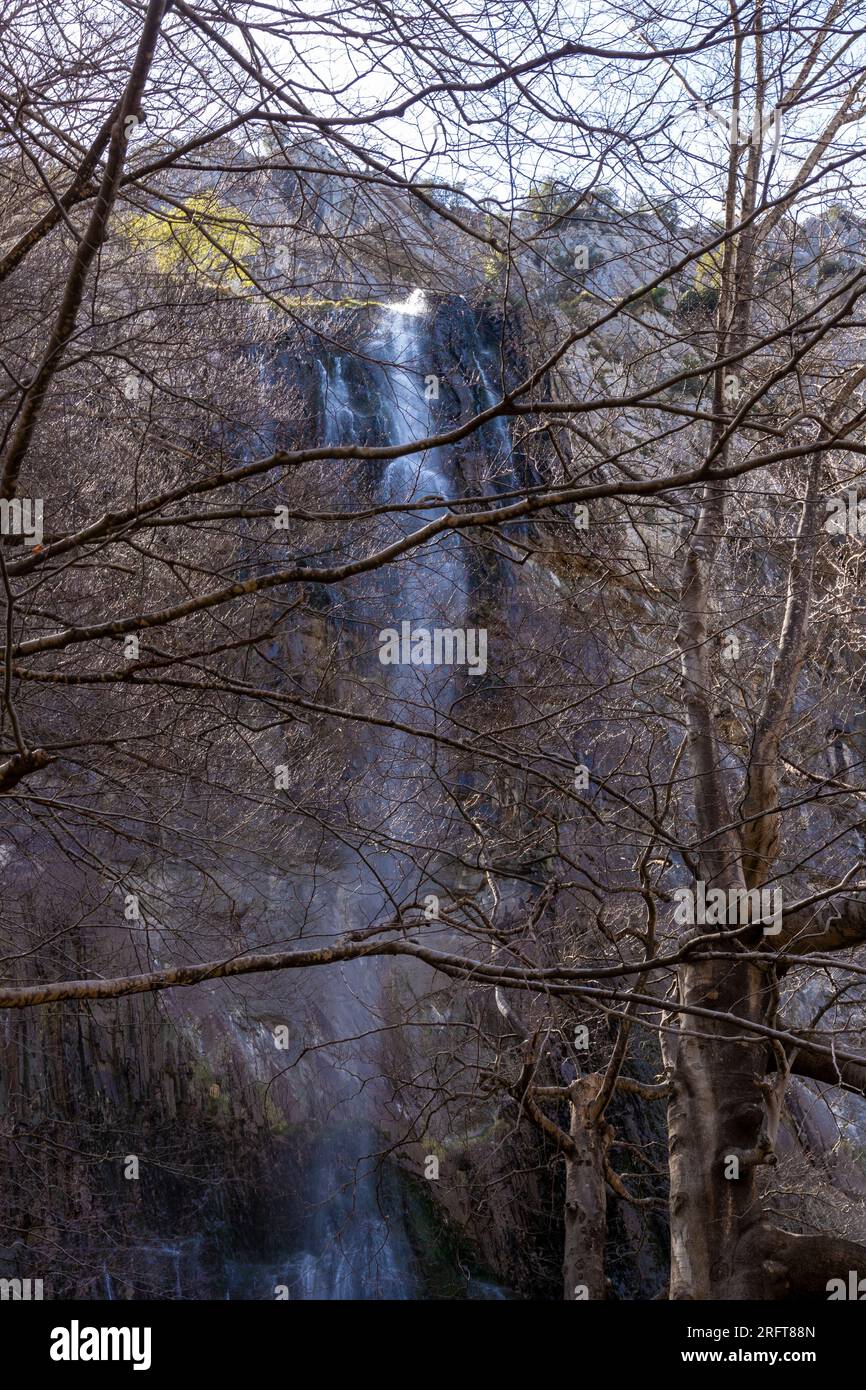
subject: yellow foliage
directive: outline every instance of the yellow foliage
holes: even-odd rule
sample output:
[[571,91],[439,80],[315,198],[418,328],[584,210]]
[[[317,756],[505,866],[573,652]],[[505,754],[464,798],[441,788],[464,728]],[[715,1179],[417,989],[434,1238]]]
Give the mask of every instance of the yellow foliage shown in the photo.
[[722,281],[722,271],[724,263],[724,245],[707,252],[697,260],[695,274],[695,284],[700,288],[720,289]]
[[217,287],[235,292],[253,282],[244,267],[244,259],[258,252],[259,242],[237,209],[220,203],[212,193],[201,193],[190,197],[181,208],[170,208],[161,212],[136,215],[125,220],[124,232],[136,248],[151,253],[158,269],[165,274],[180,269],[205,278]]

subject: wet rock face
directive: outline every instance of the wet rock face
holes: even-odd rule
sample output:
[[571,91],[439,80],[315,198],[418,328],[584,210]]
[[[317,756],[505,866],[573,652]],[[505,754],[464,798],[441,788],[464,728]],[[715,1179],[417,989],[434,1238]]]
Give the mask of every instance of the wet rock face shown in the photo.
[[[14,1030],[2,1047],[3,1076],[19,1078],[4,1090],[0,1160],[13,1179],[4,1186],[3,1222],[14,1237],[0,1246],[0,1278],[42,1280],[44,1298],[109,1299],[327,1299],[494,1298],[510,1296],[449,1224],[426,1186],[384,1157],[388,1136],[353,1122],[313,1123],[263,1103],[261,1089],[251,1085],[248,1059],[175,1027],[148,1007],[122,1001],[116,1009],[78,1018],[29,1015],[42,1023]],[[61,1170],[56,1159],[59,1148],[66,1154]]]
[[[14,1267],[14,1277],[27,1277],[33,1268],[45,1281],[45,1298],[112,1298],[175,1297],[182,1286],[190,1297],[206,1297],[219,1262],[220,1233],[250,1204],[251,1179],[264,1168],[266,1129],[229,1096],[243,1094],[237,1075],[220,1086],[203,1068],[188,1037],[149,1004],[135,999],[105,1010],[68,1008],[28,1012],[13,1021],[2,1042],[3,1091],[0,1148],[5,1173],[3,1221],[21,1235],[4,1253],[4,1263]],[[204,1230],[217,1234],[215,1245],[208,1251]],[[58,1260],[54,1243],[65,1251]]]

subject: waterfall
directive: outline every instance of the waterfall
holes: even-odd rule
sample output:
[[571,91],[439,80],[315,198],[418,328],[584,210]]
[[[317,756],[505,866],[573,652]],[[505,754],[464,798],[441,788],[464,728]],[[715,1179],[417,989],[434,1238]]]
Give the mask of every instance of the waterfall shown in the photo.
[[[360,1041],[326,1049],[313,1065],[328,1069],[318,1080],[328,1088],[330,1119],[312,1143],[303,1199],[307,1214],[297,1244],[279,1265],[247,1267],[235,1276],[250,1297],[272,1297],[276,1286],[290,1299],[389,1299],[418,1297],[420,1273],[406,1227],[405,1200],[394,1168],[374,1157],[385,1145],[378,1127],[382,1099],[377,1029],[381,1022],[380,969],[376,961],[361,960],[316,975],[316,1008],[333,1036]],[[427,385],[434,371],[427,305],[417,290],[403,300],[382,309],[369,340],[368,392],[375,400],[375,437],[386,444],[408,444],[437,432]],[[466,625],[468,572],[460,535],[442,535],[375,576],[373,595],[359,600],[366,632],[398,627],[403,620],[430,628]],[[411,846],[437,837],[446,844],[446,825],[426,740],[395,730],[371,736],[366,818],[386,840]],[[328,894],[332,931],[343,930],[348,921],[365,926],[387,908],[386,889],[403,899],[421,896],[425,877],[412,854],[365,848],[367,872],[360,856],[333,873]],[[432,449],[395,458],[382,468],[377,484],[378,500],[396,508],[387,518],[390,539],[411,533],[442,512],[442,501],[456,492],[448,450]],[[454,667],[428,663],[380,666],[375,685],[390,717],[427,730],[446,718],[458,687]],[[362,388],[340,354],[330,354],[319,363],[324,440],[334,443],[363,439],[370,426],[369,400],[358,401]],[[479,1282],[469,1296],[503,1297],[495,1285]],[[430,506],[402,512],[400,506],[429,500]]]
[[[329,1083],[339,1094],[334,1126],[324,1131],[314,1147],[305,1200],[310,1214],[302,1232],[301,1247],[290,1254],[274,1282],[292,1299],[406,1299],[417,1295],[418,1271],[406,1227],[397,1177],[373,1158],[382,1141],[376,1130],[377,1065],[368,1043],[342,1058],[337,1048]],[[382,366],[375,374],[381,399],[379,412],[386,443],[405,445],[432,432],[432,415],[424,393],[424,303],[417,294],[385,310],[370,347]],[[415,622],[463,621],[466,576],[458,537],[438,540],[393,569],[398,584],[373,603],[373,627],[408,620]],[[380,973],[375,962],[357,961],[321,979],[320,1008],[334,1032],[347,1037],[369,1034],[378,1023]],[[413,826],[403,809],[403,787],[423,772],[411,737],[399,734],[390,744],[370,807],[371,819],[390,835],[411,843]],[[380,499],[395,504],[447,495],[452,488],[437,450],[396,459],[383,471]],[[450,687],[451,675],[426,666],[383,668],[396,716],[406,719],[407,704],[421,725],[433,717]],[[320,365],[326,443],[357,437],[357,420],[342,358],[336,354]],[[384,906],[379,882],[405,872],[398,856],[376,856],[376,874],[365,881],[353,868],[343,893],[366,894],[367,909]],[[394,514],[402,534],[413,531],[437,512],[433,510]],[[253,1281],[264,1290],[274,1272],[261,1270]]]
[[[436,433],[436,426],[425,383],[433,377],[425,319],[412,295],[386,312],[375,344],[385,366],[384,406],[390,444],[408,444]],[[403,621],[427,629],[464,627],[468,579],[460,535],[445,533],[394,566],[387,580],[392,584],[383,608],[383,627],[399,629]],[[406,704],[410,704],[416,724],[427,728],[435,722],[437,712],[448,712],[454,690],[454,669],[446,665],[437,669],[432,661],[390,667],[388,679],[395,700],[394,717],[406,720]],[[444,450],[434,449],[397,458],[388,465],[382,483],[382,498],[393,505],[448,498],[454,491]],[[409,535],[443,513],[442,506],[397,514],[395,528],[401,535]],[[399,749],[411,766],[413,760],[411,748],[405,739]]]

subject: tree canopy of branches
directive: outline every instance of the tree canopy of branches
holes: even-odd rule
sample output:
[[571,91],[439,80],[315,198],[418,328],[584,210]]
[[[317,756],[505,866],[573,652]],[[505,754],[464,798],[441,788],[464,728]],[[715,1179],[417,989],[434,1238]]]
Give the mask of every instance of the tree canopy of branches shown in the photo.
[[[826,1297],[831,1280],[866,1271],[864,1199],[822,1160],[804,1181],[795,1116],[821,1106],[841,1125],[864,1115],[866,640],[860,498],[866,441],[864,132],[866,67],[861,8],[851,0],[779,0],[677,5],[540,0],[349,0],[337,5],[108,0],[100,6],[13,0],[0,20],[0,577],[4,604],[0,789],[3,834],[0,1005],[14,1025],[42,1009],[66,1029],[76,1011],[143,994],[167,1009],[249,1007],[290,1030],[293,1064],[313,1087],[314,1053],[328,1055],[333,1102],[361,1104],[400,1161],[416,1168],[474,1126],[492,1126],[488,1176],[516,1133],[560,1184],[563,1297],[607,1298],[606,1236],[613,1203],[642,1225],[669,1211],[671,1299]],[[484,660],[381,659],[383,636],[408,621],[486,643]],[[647,1116],[644,1145],[626,1137],[623,1106]]]

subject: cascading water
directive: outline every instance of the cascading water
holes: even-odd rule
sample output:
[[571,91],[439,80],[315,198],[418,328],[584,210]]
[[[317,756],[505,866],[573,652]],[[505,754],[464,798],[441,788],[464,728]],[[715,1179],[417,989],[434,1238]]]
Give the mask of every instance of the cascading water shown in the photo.
[[[419,330],[424,318],[412,298],[392,307],[384,323],[380,341],[384,360],[388,361],[386,409],[390,424],[390,443],[409,444],[434,432],[427,395],[423,335]],[[421,624],[464,620],[466,593],[466,572],[458,535],[438,536],[422,555],[415,555],[406,567],[401,566],[399,600],[402,616]],[[447,476],[441,450],[432,449],[420,454],[408,454],[389,463],[382,488],[388,501],[395,504],[447,497],[454,487]],[[406,513],[405,529],[416,530],[439,513],[435,509]],[[429,684],[430,662],[407,668],[420,673],[420,684]]]
[[[457,629],[465,626],[468,578],[460,536],[446,532],[390,569],[384,581],[389,586],[382,598],[383,627],[402,632],[404,622],[413,630]],[[424,299],[416,292],[405,301],[392,306],[383,319],[375,347],[387,366],[383,407],[390,443],[405,445],[436,433],[427,392],[430,363]],[[390,711],[394,719],[428,730],[448,715],[455,692],[455,669],[414,655],[412,662],[386,667]],[[411,737],[398,735],[392,743],[395,759],[394,775],[383,784],[384,797],[389,801],[388,830],[411,844],[414,832],[424,831],[408,808],[422,806],[422,817],[430,821],[434,798],[417,794],[429,773]],[[387,467],[382,482],[383,499],[397,508],[402,504],[449,498],[455,489],[444,450],[433,449],[396,458]],[[442,507],[396,513],[395,525],[401,535],[411,534],[442,513]],[[415,779],[414,796],[404,795],[408,779]]]
[[[332,1106],[334,1119],[312,1147],[303,1248],[291,1254],[276,1282],[285,1284],[289,1298],[330,1300],[414,1297],[419,1279],[394,1172],[376,1161],[378,1075],[374,1049],[365,1043],[332,1057],[333,1069],[328,1083],[337,1098]],[[416,296],[385,311],[370,348],[383,365],[376,375],[381,387],[380,415],[387,443],[408,444],[431,433],[431,412],[425,397],[423,366],[423,305]],[[439,540],[395,568],[397,587],[375,600],[373,618],[382,625],[463,621],[466,578],[458,537]],[[371,818],[388,839],[411,845],[414,825],[408,806],[418,806],[418,780],[423,774],[410,735],[396,736],[384,757],[376,805],[369,806]],[[369,1036],[379,1021],[379,972],[373,962],[357,961],[322,982],[325,993],[318,1002],[330,1025],[345,1038]],[[387,668],[387,693],[399,718],[406,719],[408,707],[420,728],[432,720],[450,688],[451,675],[428,664]],[[436,450],[395,459],[387,468],[381,482],[381,500],[394,504],[448,495],[450,485]],[[336,355],[325,365],[322,391],[326,442],[344,441],[358,428],[341,358]],[[342,891],[365,899],[365,914],[372,918],[385,904],[379,884],[406,874],[397,854],[379,855],[369,883],[353,875]],[[436,512],[397,513],[400,525],[414,531]],[[407,784],[415,787],[411,801],[404,795]],[[263,1289],[273,1274],[261,1271]]]
[[[275,1270],[272,1264],[238,1268],[229,1282],[229,1297],[273,1297],[274,1286],[284,1286],[290,1299],[390,1299],[418,1297],[421,1276],[406,1225],[405,1200],[395,1169],[376,1157],[383,1146],[380,1124],[385,1103],[377,1038],[382,1021],[381,972],[375,961],[359,960],[317,976],[316,1009],[327,1021],[329,1036],[346,1040],[319,1053],[306,1084],[327,1094],[326,1119],[310,1146],[303,1201],[307,1212],[297,1245]],[[371,848],[333,872],[324,896],[331,909],[330,931],[344,930],[347,921],[364,926],[387,913],[390,899],[416,900],[424,889],[424,871],[414,850],[419,837],[432,838],[445,827],[427,741],[394,729],[373,747],[364,817],[387,847]],[[376,437],[387,444],[408,444],[434,433],[435,424],[427,390],[433,355],[424,296],[417,292],[383,310],[369,341],[369,381],[362,409],[358,381],[349,379],[343,358],[332,354],[319,367],[325,443],[364,438],[370,426],[372,397]],[[466,622],[468,571],[460,536],[442,535],[384,571],[357,605],[367,631],[411,626],[461,628]],[[413,532],[442,511],[436,504],[456,491],[447,451],[429,450],[402,456],[385,465],[378,483],[378,501],[392,505],[390,539]],[[457,688],[454,667],[425,661],[381,666],[377,685],[383,709],[394,719],[427,731],[448,715]],[[469,1297],[502,1297],[495,1285],[473,1284]],[[431,505],[408,511],[399,508],[429,499]]]

